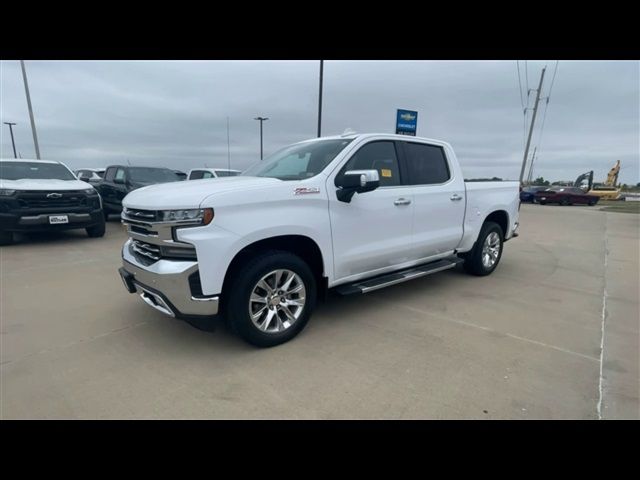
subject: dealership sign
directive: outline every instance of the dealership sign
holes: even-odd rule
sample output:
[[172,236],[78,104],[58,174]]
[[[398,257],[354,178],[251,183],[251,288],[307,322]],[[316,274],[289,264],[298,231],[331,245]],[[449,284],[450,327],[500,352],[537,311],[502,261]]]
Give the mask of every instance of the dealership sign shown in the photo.
[[396,134],[410,135],[415,136],[417,128],[417,117],[418,113],[417,111],[413,111],[398,109],[397,112],[396,130]]

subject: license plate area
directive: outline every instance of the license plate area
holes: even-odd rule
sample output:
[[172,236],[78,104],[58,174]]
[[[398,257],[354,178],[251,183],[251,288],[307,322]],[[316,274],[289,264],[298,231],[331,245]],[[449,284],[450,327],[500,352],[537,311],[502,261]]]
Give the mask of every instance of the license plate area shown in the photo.
[[51,215],[53,216],[49,216],[49,223],[52,224],[65,224],[69,223],[69,220],[67,215]]

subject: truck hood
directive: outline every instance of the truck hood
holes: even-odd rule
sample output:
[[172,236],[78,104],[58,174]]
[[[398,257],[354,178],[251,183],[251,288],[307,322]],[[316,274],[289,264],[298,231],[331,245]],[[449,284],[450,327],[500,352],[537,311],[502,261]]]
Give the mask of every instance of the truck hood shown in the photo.
[[93,187],[89,184],[79,180],[40,179],[26,179],[14,180],[0,179],[0,188],[30,191],[57,191],[80,190],[85,190]]
[[272,178],[235,176],[235,177],[182,181],[153,185],[137,189],[129,193],[123,200],[123,207],[152,210],[158,210],[192,208],[200,207],[207,198],[214,195],[220,195],[231,192],[245,191],[263,188],[279,184],[281,180]]

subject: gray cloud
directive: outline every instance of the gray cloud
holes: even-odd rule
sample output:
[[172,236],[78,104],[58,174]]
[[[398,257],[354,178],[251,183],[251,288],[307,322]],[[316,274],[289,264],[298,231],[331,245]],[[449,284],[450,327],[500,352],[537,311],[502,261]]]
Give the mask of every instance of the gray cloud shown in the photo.
[[[27,67],[42,157],[64,161],[71,167],[98,166],[129,161],[142,165],[164,165],[185,170],[197,166],[227,166],[226,117],[230,118],[231,167],[245,168],[259,157],[258,115],[270,116],[265,125],[265,150],[267,154],[289,143],[315,136],[317,123],[318,61],[122,61],[29,61]],[[396,108],[418,109],[418,135],[452,142],[467,177],[489,177],[518,178],[524,146],[523,119],[515,61],[384,61],[326,61],[322,134],[340,134],[348,127],[360,132],[393,132]],[[539,136],[544,107],[542,102],[532,147],[539,146],[534,173],[553,179],[573,179],[579,174],[593,168],[597,180],[602,180],[616,159],[622,160],[621,182],[639,183],[640,117],[640,75],[638,62],[561,61],[549,103],[542,140]],[[0,61],[0,114],[2,121],[18,122],[14,130],[18,149],[24,157],[35,157],[19,61]],[[11,139],[4,124],[0,136],[2,157],[12,157]],[[529,88],[535,88],[543,61],[529,62]],[[548,95],[555,62],[549,60],[543,95]]]

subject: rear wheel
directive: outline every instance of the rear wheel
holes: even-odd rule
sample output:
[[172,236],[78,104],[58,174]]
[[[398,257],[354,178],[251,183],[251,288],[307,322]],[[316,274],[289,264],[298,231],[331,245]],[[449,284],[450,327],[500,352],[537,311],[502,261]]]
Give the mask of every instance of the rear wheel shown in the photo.
[[596,202],[592,200],[593,201],[590,201],[588,202],[588,206],[594,206]]
[[468,273],[479,276],[483,276],[488,275],[494,271],[498,264],[501,258],[503,247],[504,235],[500,226],[493,222],[485,222],[481,230],[475,245],[471,252],[466,257],[463,266]]
[[566,198],[564,198],[560,201],[560,205],[565,206],[569,206],[570,204],[569,200]]
[[13,243],[13,234],[12,232],[4,231],[0,231],[0,245],[9,245]]
[[300,333],[308,321],[315,306],[316,298],[316,280],[310,268],[300,257],[287,252],[273,250],[260,255],[248,262],[238,270],[229,286],[229,294],[226,312],[227,320],[233,331],[250,344],[260,347],[269,347],[285,343]]

